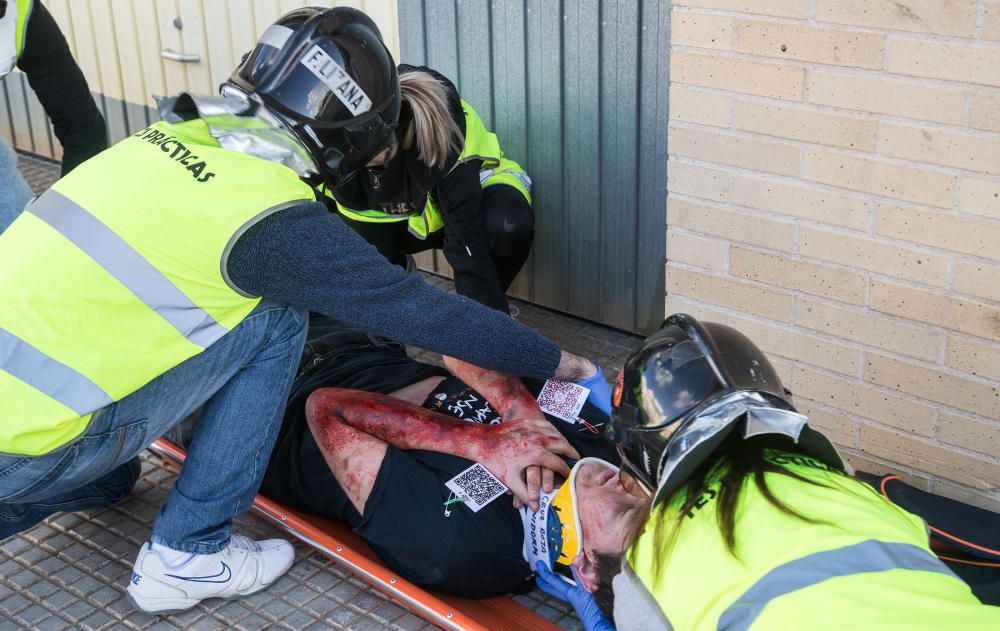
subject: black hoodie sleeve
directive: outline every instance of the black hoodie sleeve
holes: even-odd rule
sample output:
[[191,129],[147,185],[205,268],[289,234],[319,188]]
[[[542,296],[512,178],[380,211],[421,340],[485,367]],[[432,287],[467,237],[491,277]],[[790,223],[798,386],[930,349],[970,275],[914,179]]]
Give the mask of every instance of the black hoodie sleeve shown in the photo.
[[53,124],[55,134],[63,147],[62,175],[66,174],[79,164],[107,148],[108,144],[105,122],[91,94],[82,72],[76,63],[64,37],[55,21],[42,3],[35,1],[28,22],[24,49],[17,65],[27,76],[28,81]]
[[434,193],[444,220],[445,237],[442,249],[446,259],[453,269],[455,286],[458,293],[492,308],[508,313],[509,305],[490,253],[490,247],[483,225],[481,207],[483,194],[479,179],[480,161],[471,161],[462,164],[451,171],[436,187]]
[[[454,273],[456,292],[505,313],[509,312],[508,302],[491,257],[489,243],[483,227],[481,214],[482,190],[479,178],[480,160],[472,160],[451,168],[458,155],[449,159],[446,172],[436,184],[431,192],[441,211],[444,222],[445,239],[442,250]],[[400,65],[400,72],[416,70],[428,73],[443,85],[447,93],[450,113],[464,135],[466,131],[465,115],[456,86],[444,75],[426,66],[416,67]]]

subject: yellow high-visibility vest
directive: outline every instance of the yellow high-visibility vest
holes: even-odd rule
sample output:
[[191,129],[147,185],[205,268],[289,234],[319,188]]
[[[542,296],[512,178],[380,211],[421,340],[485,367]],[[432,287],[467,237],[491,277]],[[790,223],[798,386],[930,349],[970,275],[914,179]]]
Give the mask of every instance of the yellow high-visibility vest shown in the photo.
[[174,124],[157,122],[83,163],[28,206],[0,237],[0,419],[0,454],[39,456],[64,446],[84,434],[93,412],[130,394],[162,374],[206,349],[244,319],[260,300],[233,286],[225,269],[229,251],[242,234],[265,215],[315,199],[311,188],[286,166],[219,147],[201,119]]
[[[497,184],[506,184],[514,187],[531,203],[530,187],[531,180],[522,168],[515,162],[505,157],[500,147],[495,134],[487,130],[480,117],[470,105],[462,99],[461,104],[465,114],[466,125],[465,142],[455,166],[471,160],[481,160],[480,181],[483,188]],[[444,225],[440,210],[429,192],[422,212],[417,215],[405,215],[393,214],[378,210],[354,210],[337,203],[339,212],[351,219],[367,222],[382,223],[408,221],[408,229],[415,236],[421,239],[426,239],[428,235],[441,229]]]
[[[716,495],[720,487],[711,485],[692,511],[682,518],[677,536],[667,552],[656,549],[653,528],[647,527],[634,545],[633,572],[657,602],[673,629],[697,630],[794,629],[1000,629],[1000,608],[982,605],[964,582],[955,576],[930,550],[926,526],[920,518],[897,507],[870,488],[808,457],[772,451],[765,457],[818,485],[773,473],[764,474],[771,492],[787,506],[816,522],[810,524],[773,507],[748,477],[735,515],[737,556],[730,554],[718,526]],[[653,518],[672,525],[682,500],[676,497],[664,516],[656,511]],[[654,572],[654,559],[660,554],[659,572]]]

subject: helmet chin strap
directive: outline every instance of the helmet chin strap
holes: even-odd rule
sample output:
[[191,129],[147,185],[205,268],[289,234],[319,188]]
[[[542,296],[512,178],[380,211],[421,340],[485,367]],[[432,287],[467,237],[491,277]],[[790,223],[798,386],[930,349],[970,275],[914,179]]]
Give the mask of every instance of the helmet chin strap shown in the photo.
[[263,104],[234,87],[230,89],[224,89],[222,97],[199,95],[185,92],[175,97],[157,99],[160,115],[166,122],[175,123],[187,120],[183,115],[189,104],[193,105],[196,115],[206,123],[210,133],[219,143],[220,147],[281,164],[295,171],[300,177],[307,178],[319,172],[312,155],[289,128]]

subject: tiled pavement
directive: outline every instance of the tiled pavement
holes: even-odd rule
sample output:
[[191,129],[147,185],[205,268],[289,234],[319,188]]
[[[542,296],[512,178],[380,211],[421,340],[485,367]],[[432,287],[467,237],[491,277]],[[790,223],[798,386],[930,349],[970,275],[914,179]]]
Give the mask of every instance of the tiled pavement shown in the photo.
[[[33,529],[0,543],[0,631],[15,629],[59,630],[64,629],[266,629],[382,629],[413,630],[433,627],[350,574],[325,557],[298,543],[296,561],[289,573],[263,592],[239,601],[210,600],[183,614],[155,618],[135,611],[124,597],[124,590],[137,550],[148,537],[152,518],[168,494],[175,475],[153,455],[144,459],[142,477],[127,500],[104,510],[56,515]],[[624,357],[638,340],[633,336],[514,300],[520,311],[519,319],[560,343],[568,350],[589,356],[604,364],[609,379],[616,374]],[[516,600],[565,629],[581,628],[569,607],[536,591]],[[20,168],[36,192],[43,190],[59,175],[56,164],[22,155]],[[251,516],[238,517],[235,530],[254,538],[281,536],[272,526]],[[427,280],[448,290],[451,286],[448,280],[430,276]]]

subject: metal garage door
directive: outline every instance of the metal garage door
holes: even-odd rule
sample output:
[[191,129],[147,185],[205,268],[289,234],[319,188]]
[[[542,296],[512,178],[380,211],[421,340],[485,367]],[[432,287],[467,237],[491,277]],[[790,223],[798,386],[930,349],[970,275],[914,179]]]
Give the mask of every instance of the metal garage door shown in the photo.
[[[401,62],[429,65],[454,80],[465,98],[499,136],[504,151],[526,168],[534,182],[536,240],[532,257],[511,291],[515,296],[626,330],[649,330],[662,320],[664,287],[667,108],[670,2],[653,0],[398,0]],[[443,257],[425,258],[421,263],[443,269]]]

